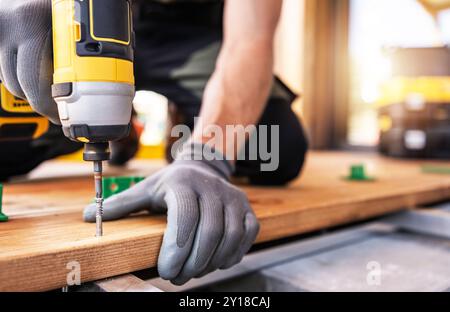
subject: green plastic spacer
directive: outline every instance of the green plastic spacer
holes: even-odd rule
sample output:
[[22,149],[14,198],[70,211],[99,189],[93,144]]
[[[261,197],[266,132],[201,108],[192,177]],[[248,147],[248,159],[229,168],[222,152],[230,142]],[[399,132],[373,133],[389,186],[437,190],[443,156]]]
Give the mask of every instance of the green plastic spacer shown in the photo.
[[3,195],[3,186],[4,185],[0,184],[0,222],[4,222],[8,221],[8,216],[6,216],[6,215],[2,213]]
[[361,164],[357,164],[359,165],[352,165],[350,168],[350,175],[344,178],[347,180],[350,181],[357,181],[366,182],[375,181],[374,177],[367,176],[365,166]]
[[103,178],[102,182],[103,188],[103,194],[104,200],[112,196],[120,193],[128,189],[145,179],[144,177],[131,176],[133,177],[109,177]]

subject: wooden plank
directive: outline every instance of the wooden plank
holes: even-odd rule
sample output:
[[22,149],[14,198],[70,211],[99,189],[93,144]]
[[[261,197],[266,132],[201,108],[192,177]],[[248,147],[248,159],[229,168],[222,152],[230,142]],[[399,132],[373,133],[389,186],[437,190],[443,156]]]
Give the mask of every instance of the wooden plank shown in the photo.
[[[34,182],[5,185],[5,212],[11,216],[11,221],[0,225],[0,291],[11,290],[47,290],[61,287],[66,284],[67,264],[72,261],[80,262],[82,281],[91,281],[127,273],[155,266],[165,226],[165,216],[140,215],[105,224],[105,237],[95,238],[95,226],[82,221],[81,211],[84,205],[92,200],[92,177],[78,177],[67,179],[45,179]],[[310,153],[303,177],[286,188],[264,188],[248,187],[244,188],[261,223],[261,230],[257,242],[263,242],[365,219],[403,209],[450,198],[450,176],[421,173],[421,162],[404,162],[365,154],[327,153]],[[378,181],[359,183],[346,181],[342,179],[351,164],[365,162]]]

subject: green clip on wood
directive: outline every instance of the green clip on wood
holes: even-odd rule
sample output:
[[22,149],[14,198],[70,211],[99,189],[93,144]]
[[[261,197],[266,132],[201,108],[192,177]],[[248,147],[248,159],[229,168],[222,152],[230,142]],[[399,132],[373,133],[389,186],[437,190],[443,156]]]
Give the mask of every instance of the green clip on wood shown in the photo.
[[375,181],[375,177],[371,177],[366,174],[365,166],[360,164],[356,165],[352,165],[350,168],[350,175],[344,178],[347,180],[350,181],[355,181],[368,182]]
[[106,199],[112,196],[120,193],[128,189],[145,179],[144,177],[137,177],[133,176],[135,177],[111,177],[103,178],[102,185],[103,183],[103,195],[104,199]]
[[4,222],[8,221],[8,217],[4,214],[2,213],[3,195],[3,186],[4,185],[0,184],[0,222]]

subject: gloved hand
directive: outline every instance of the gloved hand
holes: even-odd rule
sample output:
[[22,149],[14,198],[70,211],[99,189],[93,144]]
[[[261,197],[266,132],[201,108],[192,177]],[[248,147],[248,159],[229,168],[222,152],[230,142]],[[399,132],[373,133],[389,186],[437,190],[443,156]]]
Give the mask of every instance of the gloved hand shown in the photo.
[[[233,167],[225,160],[193,160],[200,155],[203,144],[186,145],[172,164],[128,190],[105,201],[104,206],[104,220],[114,220],[142,210],[147,210],[154,213],[162,213],[167,211],[168,223],[158,261],[158,270],[161,277],[177,285],[183,284],[195,277],[200,277],[217,269],[226,269],[240,262],[255,240],[259,230],[259,224],[244,193],[228,182]],[[95,205],[89,205],[84,212],[84,220],[90,222],[95,222]]]
[[52,54],[52,35],[51,0],[0,0],[0,79],[11,93],[18,97],[28,100],[35,111],[42,115],[47,116],[53,123],[60,124],[56,104],[51,97],[51,89],[53,69]]

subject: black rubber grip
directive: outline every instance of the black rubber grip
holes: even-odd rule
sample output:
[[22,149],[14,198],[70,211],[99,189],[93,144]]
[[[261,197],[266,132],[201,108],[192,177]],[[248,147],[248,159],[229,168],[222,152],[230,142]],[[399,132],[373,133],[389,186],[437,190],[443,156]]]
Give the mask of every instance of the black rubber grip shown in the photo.
[[89,142],[94,143],[116,141],[124,138],[128,136],[130,132],[130,124],[126,125],[100,126],[91,126],[83,124],[78,125],[72,125],[69,127],[63,127],[63,131],[66,137],[78,142],[78,138],[86,138]]

